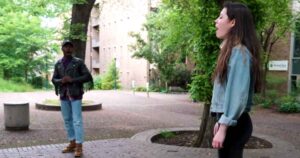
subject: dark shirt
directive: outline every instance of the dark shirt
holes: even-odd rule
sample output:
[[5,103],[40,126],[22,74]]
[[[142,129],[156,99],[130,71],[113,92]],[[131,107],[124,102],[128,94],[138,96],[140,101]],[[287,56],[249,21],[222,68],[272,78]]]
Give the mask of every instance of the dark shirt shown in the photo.
[[71,62],[72,58],[73,57],[69,58],[71,57],[67,58],[69,57],[64,57],[61,59],[64,67],[66,69],[69,63]]
[[[81,95],[75,96],[70,96],[70,98],[67,94],[67,91],[65,91],[63,95],[60,96],[60,99],[63,100],[81,100],[83,96],[83,92]],[[72,57],[68,58],[69,57],[64,57],[61,59],[65,70],[66,70],[67,66],[68,66],[72,59]],[[63,85],[63,87],[66,87],[66,85]]]

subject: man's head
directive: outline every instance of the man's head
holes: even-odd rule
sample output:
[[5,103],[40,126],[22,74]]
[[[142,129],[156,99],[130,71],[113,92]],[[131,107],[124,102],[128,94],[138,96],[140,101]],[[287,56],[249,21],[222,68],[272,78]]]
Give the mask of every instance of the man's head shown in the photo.
[[64,40],[66,41],[63,41],[62,46],[62,50],[65,57],[69,57],[72,56],[73,50],[74,50],[74,46],[72,42],[68,40]]

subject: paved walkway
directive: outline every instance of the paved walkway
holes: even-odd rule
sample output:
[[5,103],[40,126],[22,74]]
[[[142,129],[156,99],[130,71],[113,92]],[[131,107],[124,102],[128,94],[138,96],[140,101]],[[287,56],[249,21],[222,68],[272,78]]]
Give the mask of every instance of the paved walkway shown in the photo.
[[[105,140],[89,141],[84,143],[84,155],[81,157],[88,158],[213,158],[217,157],[216,150],[210,149],[193,148],[172,146],[167,145],[153,144],[142,141],[126,138],[121,139],[113,139]],[[74,157],[72,153],[64,154],[61,153],[61,149],[67,144],[50,144],[52,145],[33,146],[17,148],[13,148],[5,149],[0,150],[0,158],[40,158],[42,157],[47,158],[69,158]],[[295,149],[288,143],[274,138],[268,137],[266,138],[276,145],[271,149],[249,149],[245,150],[244,158],[281,158],[285,157],[292,158],[299,158],[300,152]]]
[[[191,148],[154,144],[150,143],[145,140],[151,133],[151,129],[181,127],[181,128],[196,127],[200,124],[199,115],[201,111],[201,105],[191,102],[187,95],[170,95],[154,93],[148,99],[145,93],[137,93],[134,95],[128,91],[94,91],[86,93],[85,99],[103,102],[103,110],[91,112],[84,112],[84,123],[86,136],[87,140],[84,144],[84,157],[89,158],[189,158],[207,158],[216,157],[216,151],[212,149]],[[65,135],[62,125],[61,117],[59,112],[40,111],[34,108],[34,103],[41,101],[47,98],[57,98],[52,92],[36,92],[32,93],[0,93],[0,105],[4,102],[11,101],[16,99],[30,102],[31,105],[30,110],[30,130],[21,132],[11,132],[5,131],[3,126],[0,131],[0,158],[51,157],[55,158],[60,157],[64,158],[73,157],[73,154],[61,154],[61,149],[65,144],[61,144],[65,139]],[[280,158],[284,157],[295,158],[299,158],[299,122],[293,125],[293,130],[288,126],[284,132],[291,132],[293,135],[281,137],[281,133],[275,125],[270,128],[274,130],[277,128],[277,132],[271,134],[267,129],[269,124],[256,119],[256,113],[254,113],[254,131],[261,132],[253,134],[272,142],[274,147],[270,149],[255,149],[251,150],[247,149],[245,152],[245,158]],[[299,115],[291,115],[284,117],[286,121],[299,119]],[[3,118],[3,109],[1,106],[0,111],[0,117]],[[4,120],[0,119],[2,125]],[[138,135],[132,136],[138,133]]]

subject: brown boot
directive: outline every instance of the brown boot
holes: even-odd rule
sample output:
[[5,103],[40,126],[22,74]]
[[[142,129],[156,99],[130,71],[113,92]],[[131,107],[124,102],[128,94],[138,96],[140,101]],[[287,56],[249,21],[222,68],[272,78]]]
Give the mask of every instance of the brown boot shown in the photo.
[[82,144],[76,144],[76,146],[74,156],[77,157],[81,157],[82,155],[83,150],[82,149]]
[[67,153],[74,152],[76,147],[76,145],[75,140],[71,140],[73,141],[69,141],[71,142],[68,144],[69,145],[65,147],[62,151],[62,153]]

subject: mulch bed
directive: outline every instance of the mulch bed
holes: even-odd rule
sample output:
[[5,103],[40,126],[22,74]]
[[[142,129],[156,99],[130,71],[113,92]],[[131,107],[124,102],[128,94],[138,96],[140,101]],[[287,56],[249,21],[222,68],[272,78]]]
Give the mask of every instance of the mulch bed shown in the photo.
[[[166,133],[169,135],[161,134],[159,134],[153,137],[152,140],[153,143],[181,146],[192,147],[197,137],[197,131],[180,131],[178,132],[170,132]],[[249,140],[245,147],[247,149],[257,149],[268,148],[272,148],[272,144],[268,141],[261,138],[256,137],[252,136]]]

